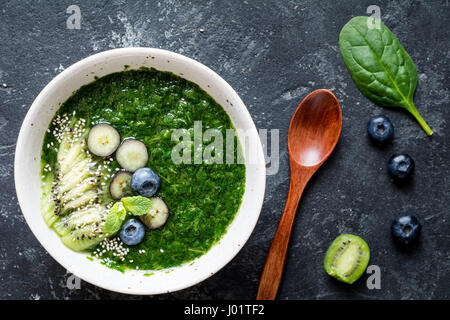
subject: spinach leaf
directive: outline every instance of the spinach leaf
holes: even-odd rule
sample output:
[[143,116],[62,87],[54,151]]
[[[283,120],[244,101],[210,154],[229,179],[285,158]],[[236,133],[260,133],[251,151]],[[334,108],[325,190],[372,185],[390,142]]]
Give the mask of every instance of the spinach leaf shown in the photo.
[[420,115],[412,102],[418,79],[416,68],[411,58],[391,31],[380,21],[380,28],[369,29],[368,24],[373,19],[365,16],[360,16],[352,19],[341,30],[339,41],[340,51],[348,70],[360,91],[368,98],[380,106],[391,107],[402,107],[408,110],[416,119],[428,135],[434,133]]

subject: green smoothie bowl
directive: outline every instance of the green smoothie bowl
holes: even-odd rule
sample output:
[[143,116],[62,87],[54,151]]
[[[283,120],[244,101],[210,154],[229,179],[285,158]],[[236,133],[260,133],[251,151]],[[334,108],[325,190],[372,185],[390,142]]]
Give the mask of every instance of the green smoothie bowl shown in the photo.
[[248,239],[259,217],[265,191],[265,159],[257,130],[246,107],[235,91],[217,74],[199,62],[169,51],[150,48],[125,48],[102,52],[79,61],[62,72],[43,89],[31,106],[21,127],[15,154],[15,181],[18,200],[24,216],[31,230],[46,250],[66,269],[87,282],[109,290],[132,294],[157,294],[175,291],[194,285],[218,271],[236,255]]

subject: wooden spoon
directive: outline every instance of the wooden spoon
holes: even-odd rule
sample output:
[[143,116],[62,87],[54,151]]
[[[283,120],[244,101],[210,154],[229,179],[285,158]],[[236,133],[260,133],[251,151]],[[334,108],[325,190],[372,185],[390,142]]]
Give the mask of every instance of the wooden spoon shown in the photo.
[[288,146],[291,172],[289,192],[285,208],[271,246],[261,278],[257,296],[257,300],[270,300],[275,299],[281,279],[292,228],[299,201],[305,187],[312,176],[325,161],[334,149],[340,135],[342,123],[342,114],[338,100],[330,90],[319,89],[309,94],[300,104],[291,120],[288,135]]

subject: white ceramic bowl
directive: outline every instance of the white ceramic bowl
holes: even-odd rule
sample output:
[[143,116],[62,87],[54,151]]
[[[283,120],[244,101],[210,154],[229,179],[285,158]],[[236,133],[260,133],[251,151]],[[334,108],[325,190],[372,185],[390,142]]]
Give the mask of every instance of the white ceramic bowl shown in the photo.
[[[149,48],[125,48],[102,52],[79,61],[56,76],[40,93],[31,106],[22,124],[17,143],[15,157],[15,183],[18,200],[24,216],[31,230],[50,255],[69,271],[87,282],[109,290],[131,294],[155,294],[171,292],[194,285],[207,278],[222,268],[238,253],[249,237],[258,219],[263,201],[265,188],[265,164],[263,152],[256,128],[247,109],[238,95],[227,82],[210,69],[196,61],[181,55],[165,50]],[[246,155],[246,189],[240,209],[221,241],[204,255],[190,263],[167,270],[157,271],[151,276],[144,276],[145,271],[134,270],[123,273],[107,268],[96,261],[92,262],[86,258],[86,254],[73,252],[62,244],[57,234],[46,225],[39,210],[40,188],[40,155],[44,134],[59,106],[81,86],[94,81],[94,76],[101,77],[108,74],[124,70],[124,65],[128,65],[133,69],[144,66],[172,72],[199,85],[224,107],[238,131],[238,135],[243,145],[243,130],[253,143],[254,151],[251,161]]]

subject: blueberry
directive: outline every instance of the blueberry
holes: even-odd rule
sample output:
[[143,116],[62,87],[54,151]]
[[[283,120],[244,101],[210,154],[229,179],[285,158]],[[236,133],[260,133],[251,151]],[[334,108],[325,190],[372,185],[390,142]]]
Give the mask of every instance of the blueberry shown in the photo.
[[395,154],[388,160],[388,171],[391,176],[395,179],[400,180],[404,180],[408,178],[411,174],[415,166],[415,162],[409,155],[405,154]]
[[421,230],[421,224],[415,216],[407,215],[396,218],[393,222],[391,226],[391,232],[394,239],[399,243],[405,245],[409,245],[417,241],[419,238]]
[[394,132],[394,128],[389,118],[383,115],[378,115],[373,117],[369,120],[367,129],[369,136],[373,142],[379,144],[383,144],[392,139]]
[[149,168],[142,168],[135,171],[132,177],[131,182],[131,187],[133,191],[142,196],[146,197],[150,197],[154,195],[157,191],[160,186],[160,178],[154,171]]
[[145,235],[145,228],[143,224],[137,220],[135,219],[129,219],[123,226],[120,232],[120,237],[123,242],[128,245],[136,245],[142,242],[143,239]]

